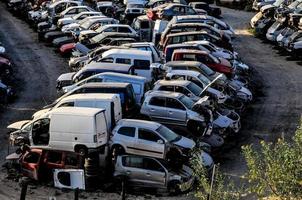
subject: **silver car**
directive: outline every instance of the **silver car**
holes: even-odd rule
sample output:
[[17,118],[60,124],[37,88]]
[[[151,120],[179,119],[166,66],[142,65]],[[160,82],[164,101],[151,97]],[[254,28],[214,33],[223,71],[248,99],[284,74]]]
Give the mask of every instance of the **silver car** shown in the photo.
[[[113,155],[114,156],[124,153],[131,154],[146,156],[164,159],[170,161],[178,161],[183,162],[188,160],[190,156],[191,151],[196,145],[194,141],[188,138],[179,135],[175,133],[171,130],[165,126],[155,122],[147,121],[143,120],[127,119],[121,119],[117,124],[115,128],[113,129],[111,138],[110,143]],[[213,160],[210,155],[202,151],[200,155],[201,162],[205,167],[210,168],[213,164]]]
[[[167,91],[178,92],[184,94],[190,98],[195,102],[196,102],[202,98],[200,97],[205,97],[205,94],[203,90],[198,86],[192,82],[184,80],[175,80],[169,81],[165,80],[161,80],[156,82],[154,87],[153,90]],[[240,117],[236,112],[226,109],[213,109],[210,107],[208,107],[212,109],[213,116],[214,114],[213,123],[214,127],[218,129],[219,130],[224,129],[222,130],[230,129],[230,130],[235,132],[236,134],[240,129]],[[209,101],[209,105],[211,104]],[[224,132],[219,131],[222,133]]]
[[222,146],[224,142],[223,138],[222,138],[215,134],[212,134],[212,126],[213,118],[211,113],[206,109],[202,109],[198,112],[192,111],[196,107],[203,107],[202,105],[208,103],[207,98],[201,98],[198,102],[194,103],[191,99],[183,94],[175,92],[159,91],[150,91],[145,94],[145,99],[142,105],[140,112],[143,116],[149,119],[173,126],[179,126],[186,127],[190,132],[196,136],[201,137],[201,140],[209,144],[213,147],[218,147]]
[[120,183],[122,179],[126,181],[127,186],[137,187],[152,188],[156,189],[159,191],[167,191],[170,193],[176,193],[182,191],[186,191],[192,188],[195,178],[194,178],[192,169],[184,165],[181,170],[176,170],[179,172],[176,172],[163,160],[147,157],[138,156],[132,155],[123,155],[118,157],[115,165],[114,178]]

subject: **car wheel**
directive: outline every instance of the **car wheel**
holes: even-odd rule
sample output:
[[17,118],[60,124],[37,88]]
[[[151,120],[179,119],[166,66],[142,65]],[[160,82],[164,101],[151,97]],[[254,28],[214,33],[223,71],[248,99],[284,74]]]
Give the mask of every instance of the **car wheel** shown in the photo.
[[75,152],[79,153],[80,155],[85,157],[88,153],[88,149],[84,146],[79,146],[75,148]]

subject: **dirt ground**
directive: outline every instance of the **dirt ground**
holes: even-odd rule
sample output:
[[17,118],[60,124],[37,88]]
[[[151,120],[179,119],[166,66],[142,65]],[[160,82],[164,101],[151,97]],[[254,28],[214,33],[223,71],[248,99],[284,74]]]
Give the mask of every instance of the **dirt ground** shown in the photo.
[[[223,8],[223,19],[235,28],[238,36],[234,41],[236,51],[240,53],[242,60],[254,68],[254,84],[256,87],[254,91],[257,96],[256,100],[249,107],[246,116],[243,116],[242,129],[238,138],[233,144],[232,148],[219,157],[223,169],[228,173],[236,177],[243,175],[245,170],[245,165],[242,157],[240,154],[240,146],[245,144],[256,143],[261,139],[270,140],[274,140],[282,135],[288,138],[292,136],[300,120],[302,108],[302,76],[301,63],[291,60],[282,54],[271,45],[253,37],[247,30],[249,21],[253,14],[246,12],[233,10]],[[40,108],[44,105],[54,100],[56,96],[55,85],[55,81],[59,74],[67,71],[67,61],[54,53],[51,48],[45,46],[37,41],[37,34],[30,29],[27,24],[11,15],[6,10],[4,5],[0,2],[0,39],[5,45],[15,64],[16,81],[19,91],[17,100],[6,108],[0,110],[0,141],[2,142],[0,148],[0,158],[2,163],[7,153],[7,133],[6,126],[11,123],[20,120],[29,119],[34,111]],[[28,199],[47,199],[51,196],[56,196],[56,199],[68,199],[73,198],[72,192],[64,192],[52,188],[41,186],[42,187],[30,186],[28,193]],[[0,199],[18,199],[20,194],[20,188],[17,182],[6,179],[6,170],[0,171]],[[81,199],[106,199],[111,200],[120,199],[119,195],[111,193],[99,193],[81,193]],[[137,196],[132,196],[128,199],[193,199],[192,194],[178,197],[150,197],[149,195]]]

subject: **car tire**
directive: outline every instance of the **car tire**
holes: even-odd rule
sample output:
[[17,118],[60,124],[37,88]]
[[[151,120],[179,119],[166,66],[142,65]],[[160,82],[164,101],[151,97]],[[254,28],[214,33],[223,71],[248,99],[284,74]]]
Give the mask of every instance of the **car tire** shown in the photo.
[[83,146],[76,146],[75,148],[75,152],[79,153],[81,156],[86,157],[88,153],[88,151],[87,147]]

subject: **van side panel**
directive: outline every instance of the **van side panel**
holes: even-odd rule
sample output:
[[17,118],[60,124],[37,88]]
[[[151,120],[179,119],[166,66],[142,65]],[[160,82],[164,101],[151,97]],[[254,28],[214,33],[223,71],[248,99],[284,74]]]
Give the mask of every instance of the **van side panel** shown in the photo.
[[95,119],[91,117],[87,116],[71,115],[64,115],[61,114],[57,115],[52,115],[50,125],[50,140],[49,147],[60,150],[74,151],[74,146],[77,144],[82,144],[89,148],[97,148],[97,144],[94,141],[94,135],[96,134],[95,129]]

